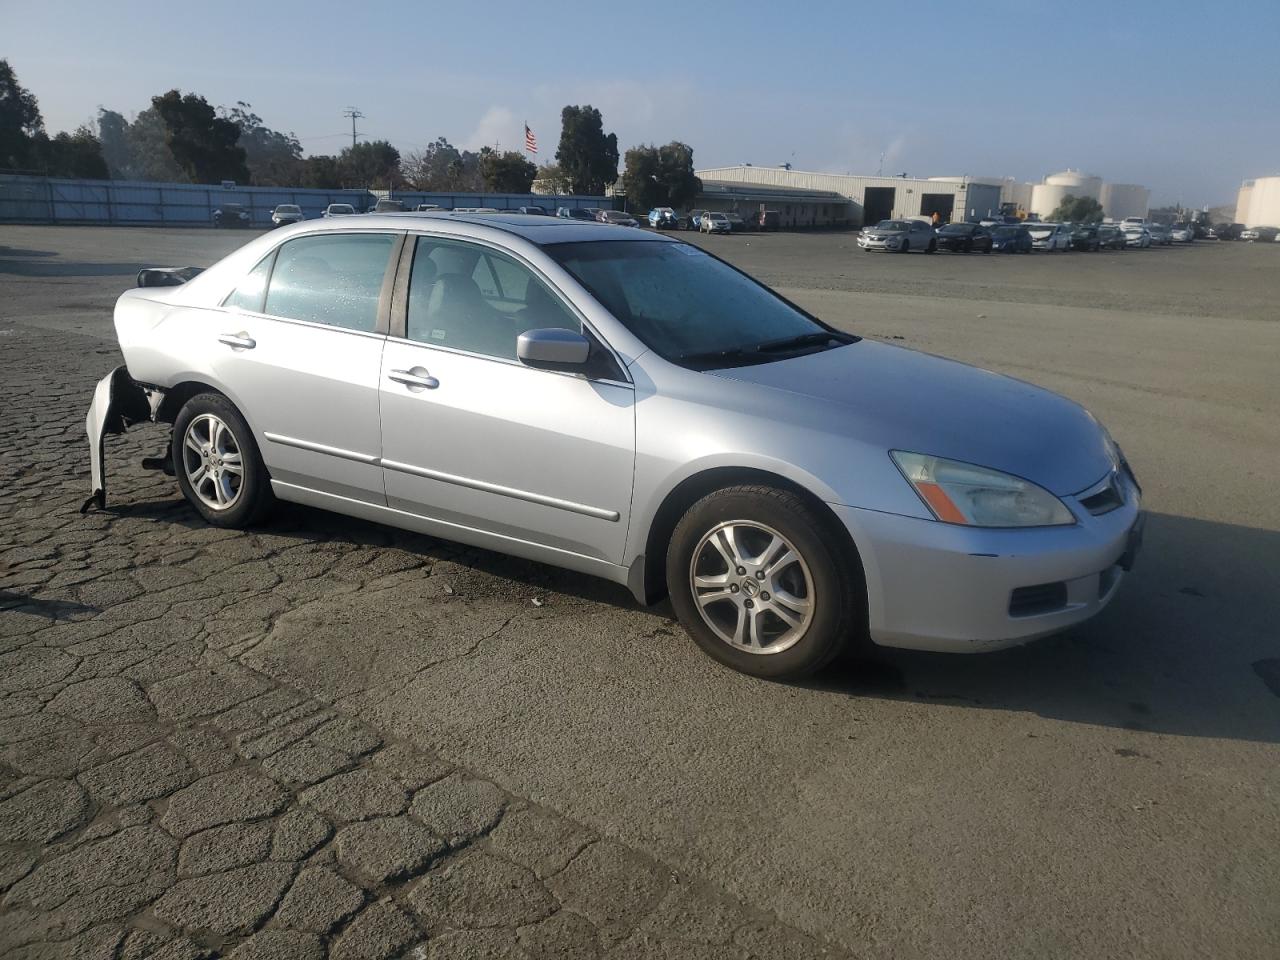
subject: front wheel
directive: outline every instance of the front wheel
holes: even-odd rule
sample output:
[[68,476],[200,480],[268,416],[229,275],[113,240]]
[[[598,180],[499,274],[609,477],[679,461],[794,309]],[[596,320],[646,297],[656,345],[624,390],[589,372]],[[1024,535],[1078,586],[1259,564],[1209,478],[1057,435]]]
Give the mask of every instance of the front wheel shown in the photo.
[[910,249],[909,241],[903,241],[898,251],[899,253],[904,254],[908,253]]
[[261,518],[274,500],[268,475],[247,422],[231,402],[219,393],[198,394],[186,402],[175,419],[171,442],[172,459],[180,489],[188,501],[210,524],[221,527],[240,528],[249,526]]
[[931,240],[926,248],[925,253],[928,254],[932,254],[936,253],[937,249],[937,244],[936,240]]
[[741,485],[713,492],[693,505],[677,525],[668,548],[666,573],[674,610],[696,643],[715,660],[745,673],[774,680],[810,675],[832,661],[864,622],[861,571],[831,535],[824,521],[802,497],[790,491],[759,485]]

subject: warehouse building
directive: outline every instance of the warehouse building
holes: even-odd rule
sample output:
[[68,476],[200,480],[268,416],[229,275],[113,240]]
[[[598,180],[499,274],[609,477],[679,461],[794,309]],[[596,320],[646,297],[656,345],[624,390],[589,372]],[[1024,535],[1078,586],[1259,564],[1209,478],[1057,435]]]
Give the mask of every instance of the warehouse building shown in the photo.
[[927,179],[900,177],[870,177],[798,171],[780,167],[762,167],[745,164],[736,166],[704,169],[696,171],[703,182],[705,195],[710,196],[712,187],[717,184],[742,186],[751,185],[833,194],[845,201],[848,223],[857,226],[892,218],[929,217],[936,213],[942,222],[965,221],[999,213],[1001,188],[998,183],[984,182],[965,177]]
[[851,203],[834,191],[763,185],[752,183],[705,179],[695,205],[699,209],[737,214],[749,219],[764,210],[778,213],[779,225],[784,228],[848,226],[855,218]]

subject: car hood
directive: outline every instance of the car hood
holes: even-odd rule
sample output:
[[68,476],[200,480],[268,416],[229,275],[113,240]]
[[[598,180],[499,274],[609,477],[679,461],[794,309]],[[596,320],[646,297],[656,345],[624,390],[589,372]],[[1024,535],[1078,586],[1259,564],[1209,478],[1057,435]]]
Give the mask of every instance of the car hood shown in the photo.
[[850,435],[871,445],[950,458],[1004,471],[1030,480],[1060,496],[1078,493],[1106,474],[1113,466],[1103,428],[1088,411],[1076,403],[1032,384],[944,358],[864,339],[848,346],[771,363],[711,371],[716,376],[808,398],[822,405],[838,405],[845,410],[836,417]]

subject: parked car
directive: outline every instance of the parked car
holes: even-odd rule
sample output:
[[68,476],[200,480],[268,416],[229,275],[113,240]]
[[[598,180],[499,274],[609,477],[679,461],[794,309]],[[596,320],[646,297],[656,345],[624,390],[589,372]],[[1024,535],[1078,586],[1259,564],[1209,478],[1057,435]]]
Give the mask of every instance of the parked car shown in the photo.
[[430,212],[444,210],[445,208],[438,204],[426,203],[422,203],[415,206],[415,212]]
[[708,212],[704,210],[692,210],[686,215],[685,228],[691,230],[700,231],[701,229],[703,216]]
[[778,211],[774,210],[762,210],[756,216],[756,224],[759,230],[764,231],[777,231],[780,227],[780,215]]
[[548,211],[542,205],[525,205],[518,208],[518,212],[522,214],[544,216],[548,215]]
[[1127,247],[1140,248],[1144,249],[1150,247],[1152,242],[1150,232],[1144,227],[1131,225],[1122,227],[1121,231]]
[[732,229],[731,224],[726,214],[719,212],[704,211],[699,220],[699,228],[702,233],[730,233]]
[[[765,286],[696,247],[657,233],[517,218],[401,218],[353,231],[321,221],[262,235],[182,285],[131,289],[118,300],[114,322],[125,364],[99,382],[86,418],[93,502],[105,504],[104,437],[146,417],[172,424],[166,458],[193,517],[219,528],[250,528],[282,499],[603,577],[650,604],[669,592],[675,613],[700,647],[723,664],[764,678],[798,677],[821,669],[851,640],[924,650],[977,651],[1012,646],[1087,621],[1113,599],[1142,541],[1141,491],[1122,452],[1098,420],[1077,403],[1019,380],[837,330],[793,306]],[[325,537],[324,521],[304,512],[301,523]]]
[[1070,250],[1071,246],[1072,229],[1070,225],[1058,223],[1041,222],[1027,225],[1032,241],[1033,249],[1050,252]]
[[404,212],[405,206],[403,202],[399,200],[386,198],[380,198],[369,211],[372,213],[393,213]]
[[596,218],[591,208],[581,208],[559,207],[556,212],[556,216],[563,219],[567,219],[583,221],[595,221]]
[[1265,242],[1272,242],[1276,240],[1278,233],[1280,233],[1276,227],[1266,226],[1259,226],[1246,229],[1240,235],[1241,240],[1252,242],[1260,241]]
[[639,222],[629,214],[622,211],[604,210],[600,212],[598,219],[601,222],[618,226],[633,227],[639,227]]
[[274,226],[279,226],[301,222],[306,218],[300,206],[295,204],[279,204],[271,211],[271,220]]
[[327,206],[322,215],[323,218],[331,218],[343,216],[354,215],[356,212],[353,205],[346,203],[332,203]]
[[1099,235],[1099,228],[1097,224],[1088,223],[1076,225],[1071,234],[1071,249],[1089,252],[1101,250],[1101,241]]
[[1100,224],[1098,230],[1099,248],[1109,250],[1124,250],[1126,246],[1126,239],[1119,227],[1113,224]]
[[742,216],[735,212],[726,212],[725,216],[729,223],[731,232],[741,232],[748,229],[748,225]]
[[992,233],[993,250],[997,252],[1012,253],[1029,253],[1032,249],[1032,238],[1027,225],[1000,225],[993,228]]
[[678,218],[673,208],[669,207],[657,207],[650,210],[647,216],[648,225],[656,230],[669,229],[676,229],[678,225]]
[[1119,225],[1122,231],[1132,227],[1145,228],[1148,223],[1145,217],[1126,217],[1121,220]]
[[215,228],[244,228],[251,226],[251,213],[240,203],[225,203],[213,211],[212,220]]
[[950,223],[941,227],[937,232],[936,238],[938,249],[957,252],[975,252],[990,253],[992,249],[992,234],[989,228],[974,223]]
[[1171,232],[1171,239],[1177,243],[1189,243],[1195,241],[1195,230],[1193,226],[1182,222],[1177,222],[1172,225]]
[[1167,225],[1156,223],[1151,223],[1147,227],[1153,245],[1170,246],[1173,242],[1172,230]]
[[930,253],[935,252],[938,246],[935,232],[931,224],[922,220],[908,219],[906,220],[882,220],[874,227],[863,227],[857,238],[857,245],[865,251],[882,250],[889,252],[906,253],[912,251]]

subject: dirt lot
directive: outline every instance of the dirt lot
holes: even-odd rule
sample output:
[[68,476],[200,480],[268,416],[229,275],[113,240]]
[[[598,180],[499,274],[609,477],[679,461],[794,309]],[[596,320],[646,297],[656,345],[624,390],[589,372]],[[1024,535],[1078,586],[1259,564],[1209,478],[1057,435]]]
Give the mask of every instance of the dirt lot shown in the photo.
[[860,252],[849,234],[710,237],[698,240],[843,328],[1018,375],[1083,401],[1112,429],[1138,471],[1151,513],[1145,551],[1119,598],[1095,623],[1022,649],[970,658],[884,652],[875,662],[846,661],[809,685],[764,684],[721,670],[698,653],[664,609],[639,610],[623,590],[574,575],[311,511],[286,508],[262,531],[231,535],[202,527],[169,480],[136,467],[164,441],[158,427],[109,442],[113,505],[105,515],[75,513],[88,488],[82,421],[92,383],[119,361],[109,322],[111,302],[140,265],[209,263],[246,238],[220,232],[0,227],[0,942],[0,956],[188,956],[240,948],[241,956],[748,957],[835,956],[1256,957],[1280,954],[1280,506],[1268,494],[1280,459],[1280,245],[1223,244],[1102,254],[892,256]]

